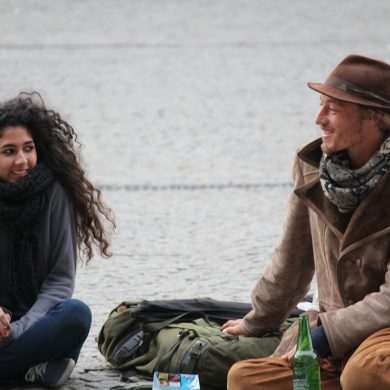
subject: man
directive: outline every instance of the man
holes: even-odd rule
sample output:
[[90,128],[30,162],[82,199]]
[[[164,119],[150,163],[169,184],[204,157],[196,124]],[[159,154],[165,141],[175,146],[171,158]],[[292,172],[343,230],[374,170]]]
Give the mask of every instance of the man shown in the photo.
[[[232,334],[259,335],[276,327],[284,321],[290,312],[305,294],[315,271],[318,280],[320,312],[311,323],[313,344],[321,358],[322,389],[373,389],[390,389],[390,144],[390,65],[382,61],[358,55],[349,55],[337,66],[323,84],[309,83],[309,87],[320,93],[320,110],[316,120],[322,132],[322,137],[307,145],[297,153],[293,170],[295,188],[290,198],[282,241],[275,251],[272,261],[252,292],[253,310],[242,320],[230,321],[223,326],[224,331]],[[297,329],[292,327],[285,335],[273,357],[238,362],[231,368],[228,377],[228,390],[292,389],[292,371],[291,360],[295,350],[292,334],[296,336]]]

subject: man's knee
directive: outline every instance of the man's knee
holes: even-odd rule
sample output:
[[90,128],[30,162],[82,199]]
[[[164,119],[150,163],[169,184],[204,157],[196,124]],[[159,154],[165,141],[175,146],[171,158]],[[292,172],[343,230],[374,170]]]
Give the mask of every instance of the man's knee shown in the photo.
[[264,389],[269,390],[273,390],[288,389],[292,387],[292,371],[290,366],[288,363],[277,357],[266,357],[268,358],[252,359],[246,360],[235,363],[231,368],[228,374],[228,390],[260,390]]
[[351,357],[351,358],[347,363],[341,375],[340,380],[343,390],[370,390],[374,389],[378,390],[390,388],[390,381],[389,377],[390,367],[390,356],[386,355],[381,351],[376,352],[378,353],[373,352],[368,355],[364,356]]
[[228,373],[227,382],[227,389],[230,390],[245,390],[250,388],[249,384],[247,384],[245,380],[248,369],[246,362],[247,361],[241,361],[236,363],[230,368],[230,369]]
[[390,389],[390,377],[388,373],[390,372],[390,328],[384,328],[374,333],[365,340],[361,344],[348,361],[343,371],[340,379],[343,389],[348,390],[361,390],[376,389],[374,390]]

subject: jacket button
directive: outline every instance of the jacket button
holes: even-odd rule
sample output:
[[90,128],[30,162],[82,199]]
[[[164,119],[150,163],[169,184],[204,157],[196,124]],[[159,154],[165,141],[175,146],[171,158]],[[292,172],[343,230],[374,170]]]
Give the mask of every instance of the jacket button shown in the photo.
[[346,269],[350,269],[353,265],[353,264],[352,260],[346,260],[345,263],[345,267]]
[[362,265],[362,260],[359,258],[358,258],[355,263],[357,265],[355,266],[361,267]]

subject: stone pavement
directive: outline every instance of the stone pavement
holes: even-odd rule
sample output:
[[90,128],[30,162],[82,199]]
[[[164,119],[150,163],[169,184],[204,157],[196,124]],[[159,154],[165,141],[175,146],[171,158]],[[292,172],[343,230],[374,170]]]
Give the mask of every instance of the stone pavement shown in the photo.
[[322,81],[328,73],[345,55],[355,52],[390,60],[390,12],[388,0],[330,0],[326,2],[278,0],[111,0],[1,0],[0,5],[0,99],[12,97],[22,90],[36,90],[74,126],[84,147],[83,156],[90,178],[102,189],[104,198],[117,215],[118,231],[113,237],[113,258],[107,259],[94,258],[90,265],[79,269],[75,296],[90,304],[94,316],[92,329],[72,378],[64,389],[109,388],[119,383],[119,374],[111,370],[97,351],[95,339],[110,310],[125,298],[179,298],[209,296],[218,299],[249,301],[250,290],[264,268],[280,235],[287,197],[291,187],[291,159],[297,146],[320,135],[313,122],[318,105],[318,96],[306,87],[306,81]]

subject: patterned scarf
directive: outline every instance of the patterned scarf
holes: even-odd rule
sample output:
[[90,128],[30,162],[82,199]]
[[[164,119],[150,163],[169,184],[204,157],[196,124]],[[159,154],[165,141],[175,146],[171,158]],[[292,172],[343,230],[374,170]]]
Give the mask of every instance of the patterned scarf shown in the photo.
[[332,203],[336,205],[341,213],[346,213],[353,212],[361,202],[380,180],[388,171],[390,167],[390,137],[387,137],[379,149],[370,159],[366,164],[357,169],[350,169],[350,161],[346,152],[344,151],[328,154],[323,153],[320,163],[320,183],[325,194]]
[[42,213],[47,203],[47,191],[54,179],[51,172],[40,162],[25,178],[13,183],[0,181],[0,221],[8,228],[11,238],[8,249],[8,265],[9,295],[14,302],[10,310],[15,312],[16,316],[30,307],[34,302],[39,291],[38,280],[39,242],[39,231]]

